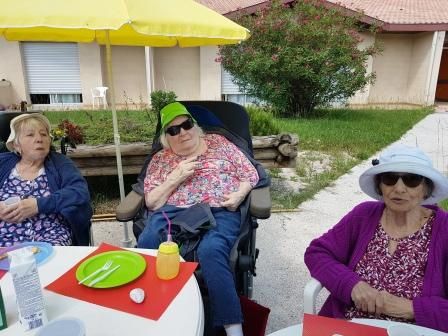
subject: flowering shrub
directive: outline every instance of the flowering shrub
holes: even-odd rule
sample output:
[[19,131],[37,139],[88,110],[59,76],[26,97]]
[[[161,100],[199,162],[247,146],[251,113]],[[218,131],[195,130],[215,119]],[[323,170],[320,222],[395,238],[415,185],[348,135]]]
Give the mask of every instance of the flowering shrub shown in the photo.
[[[344,14],[336,7],[328,7],[324,0],[302,0],[284,4],[279,0],[274,0],[254,15],[243,15],[235,20],[250,30],[251,36],[248,40],[236,45],[228,45],[221,47],[219,55],[214,61],[221,62],[225,69],[234,77],[237,84],[249,94],[271,104],[283,115],[302,116],[312,115],[315,107],[328,105],[332,102],[344,101],[374,79],[374,74],[368,74],[365,65],[369,57],[380,50],[375,44],[364,48],[357,48],[362,40],[359,32],[367,29],[359,24],[359,17]],[[369,27],[371,34],[375,33],[375,27]]]

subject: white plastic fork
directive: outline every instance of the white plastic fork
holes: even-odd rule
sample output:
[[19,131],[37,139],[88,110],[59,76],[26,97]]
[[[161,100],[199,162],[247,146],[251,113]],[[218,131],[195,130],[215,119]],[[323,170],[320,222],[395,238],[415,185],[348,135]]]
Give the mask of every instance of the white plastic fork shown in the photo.
[[91,281],[88,285],[90,287],[94,287],[92,286],[99,282],[105,279],[111,274],[117,270],[122,265],[116,265],[116,266],[107,272],[103,274],[97,278]]
[[103,271],[105,271],[109,269],[113,263],[113,261],[111,260],[107,260],[105,264],[101,267],[78,282],[78,284],[82,284],[83,283],[87,280],[91,278],[97,274]]

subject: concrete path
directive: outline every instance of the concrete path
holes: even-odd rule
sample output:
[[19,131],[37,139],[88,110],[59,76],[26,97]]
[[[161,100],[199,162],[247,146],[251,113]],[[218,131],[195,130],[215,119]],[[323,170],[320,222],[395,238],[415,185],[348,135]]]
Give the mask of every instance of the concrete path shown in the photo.
[[[257,234],[257,246],[260,250],[260,254],[257,264],[257,274],[254,285],[254,299],[271,309],[267,332],[269,333],[301,322],[303,314],[303,287],[309,279],[309,273],[303,261],[303,254],[312,239],[319,236],[333,226],[340,218],[357,204],[370,198],[362,193],[358,185],[358,176],[369,167],[376,155],[354,168],[348,173],[341,177],[331,186],[318,193],[314,198],[300,205],[297,212],[281,213],[273,214],[269,220],[260,221],[260,227]],[[419,146],[423,150],[433,159],[434,166],[445,174],[448,169],[448,112],[439,112],[430,115],[417,124],[398,141],[400,143]],[[94,236],[97,244],[102,241],[120,245],[122,237],[122,225],[115,222],[94,223]],[[320,302],[325,298],[325,292],[321,293]]]

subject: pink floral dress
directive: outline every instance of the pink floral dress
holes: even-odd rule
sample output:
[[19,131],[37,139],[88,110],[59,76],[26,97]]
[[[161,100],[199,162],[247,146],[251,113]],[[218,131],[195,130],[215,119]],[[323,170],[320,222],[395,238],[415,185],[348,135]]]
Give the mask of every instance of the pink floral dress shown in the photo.
[[[9,223],[0,219],[0,246],[5,247],[12,246],[24,242],[36,241],[45,242],[55,245],[72,245],[71,231],[64,218],[59,214],[44,214],[40,213],[19,223]],[[31,181],[22,179],[14,168],[4,183],[0,190],[0,201],[3,201],[12,196],[18,196],[23,199],[31,196],[37,198],[49,195],[50,191],[46,174],[44,169],[41,169],[38,177]]]
[[[204,139],[207,146],[206,152],[197,158],[199,165],[194,174],[181,184],[170,196],[167,201],[167,204],[181,207],[187,207],[199,203],[207,203],[213,207],[221,207],[220,203],[224,200],[223,195],[239,190],[240,182],[249,182],[253,188],[259,180],[257,171],[245,155],[240,151],[238,147],[221,135],[215,134],[205,134]],[[144,190],[147,194],[165,181],[169,175],[185,157],[177,155],[169,149],[164,149],[155,154],[148,167],[147,173],[144,184]]]
[[[391,255],[388,250],[389,242],[390,238],[379,223],[373,238],[369,243],[365,254],[356,266],[355,271],[359,276],[371,286],[378,290],[384,290],[393,295],[405,298],[411,300],[420,295],[423,288],[424,277],[428,256],[434,214],[432,214],[426,223],[416,232],[407,237],[400,239],[395,252]],[[407,320],[384,315],[378,316],[364,312],[352,306],[345,312],[345,318],[349,319],[356,318],[376,318],[397,321],[414,322]]]

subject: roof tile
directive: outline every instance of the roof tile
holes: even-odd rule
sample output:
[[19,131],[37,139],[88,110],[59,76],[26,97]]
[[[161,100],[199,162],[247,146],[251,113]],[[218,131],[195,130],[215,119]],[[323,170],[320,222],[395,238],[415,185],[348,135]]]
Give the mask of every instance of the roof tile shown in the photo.
[[[366,15],[389,24],[448,24],[448,0],[325,0],[330,3],[348,8],[349,10],[361,11]],[[222,14],[227,14],[245,8],[258,5],[267,1],[265,0],[195,0],[198,2]]]

